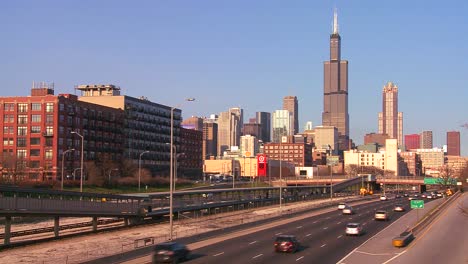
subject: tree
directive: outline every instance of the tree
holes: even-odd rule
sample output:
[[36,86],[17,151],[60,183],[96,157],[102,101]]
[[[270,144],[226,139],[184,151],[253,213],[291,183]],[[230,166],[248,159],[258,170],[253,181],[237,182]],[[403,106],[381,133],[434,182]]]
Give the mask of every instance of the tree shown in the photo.
[[443,165],[440,169],[439,180],[439,184],[440,184],[446,187],[453,185],[453,179],[454,171],[452,166],[447,165]]
[[350,164],[345,167],[345,170],[346,174],[352,177],[358,176],[357,175],[359,172],[359,166],[355,164]]
[[25,174],[28,166],[28,161],[23,157],[17,157],[11,153],[4,153],[1,157],[2,170],[2,174],[1,183],[10,183],[15,185],[25,180],[26,176]]

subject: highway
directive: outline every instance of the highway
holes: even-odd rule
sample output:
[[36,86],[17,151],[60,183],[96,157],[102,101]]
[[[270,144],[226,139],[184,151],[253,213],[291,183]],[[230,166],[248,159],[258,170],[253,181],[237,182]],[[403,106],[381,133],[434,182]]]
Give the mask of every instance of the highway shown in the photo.
[[442,263],[451,264],[468,263],[468,215],[461,212],[460,207],[468,211],[468,196],[465,192],[456,202],[452,204],[425,230],[417,238],[408,249],[396,258],[389,262],[389,264],[406,263]]

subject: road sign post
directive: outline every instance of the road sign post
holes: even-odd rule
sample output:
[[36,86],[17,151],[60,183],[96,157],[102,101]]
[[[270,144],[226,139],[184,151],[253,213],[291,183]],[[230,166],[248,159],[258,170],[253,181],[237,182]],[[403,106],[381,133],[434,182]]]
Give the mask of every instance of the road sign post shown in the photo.
[[[410,203],[411,209],[424,209],[424,200],[411,200]],[[419,222],[419,210],[417,210],[417,222]]]

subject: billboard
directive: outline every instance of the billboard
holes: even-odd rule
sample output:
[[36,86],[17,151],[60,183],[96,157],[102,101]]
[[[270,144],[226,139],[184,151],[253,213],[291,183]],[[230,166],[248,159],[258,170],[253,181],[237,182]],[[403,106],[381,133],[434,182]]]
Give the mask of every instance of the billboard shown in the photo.
[[257,173],[258,177],[263,177],[267,176],[267,156],[263,154],[259,154],[258,156],[257,154]]

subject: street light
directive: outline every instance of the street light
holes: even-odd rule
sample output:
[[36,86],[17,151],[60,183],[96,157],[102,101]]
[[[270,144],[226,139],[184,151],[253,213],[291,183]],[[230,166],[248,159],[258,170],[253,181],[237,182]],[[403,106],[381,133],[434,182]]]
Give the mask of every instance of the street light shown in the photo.
[[83,136],[79,133],[75,131],[71,131],[71,134],[75,134],[79,136],[81,139],[81,158],[80,175],[80,192],[82,192],[83,186],[83,172],[84,154],[84,136]]
[[[173,154],[174,156],[173,149],[174,146],[173,141],[173,131],[174,115],[174,111],[178,106],[174,107],[171,107],[170,118],[170,189],[170,210],[169,214],[170,222],[170,227],[169,240],[173,240],[173,183],[174,172],[173,167]],[[188,98],[184,100],[190,102],[195,101],[195,98]]]
[[279,188],[280,192],[279,198],[280,200],[280,214],[282,214],[282,153],[283,149],[282,148],[282,143],[283,137],[281,134],[280,141],[280,150],[279,148],[280,156],[280,190]]
[[138,191],[140,191],[141,183],[141,161],[143,154],[151,152],[149,151],[142,151],[144,152],[140,153],[139,157],[139,161],[138,166],[139,164],[138,175]]
[[76,150],[72,148],[72,149],[65,150],[62,154],[62,169],[61,184],[61,190],[63,190],[64,186],[64,158],[66,153]]

